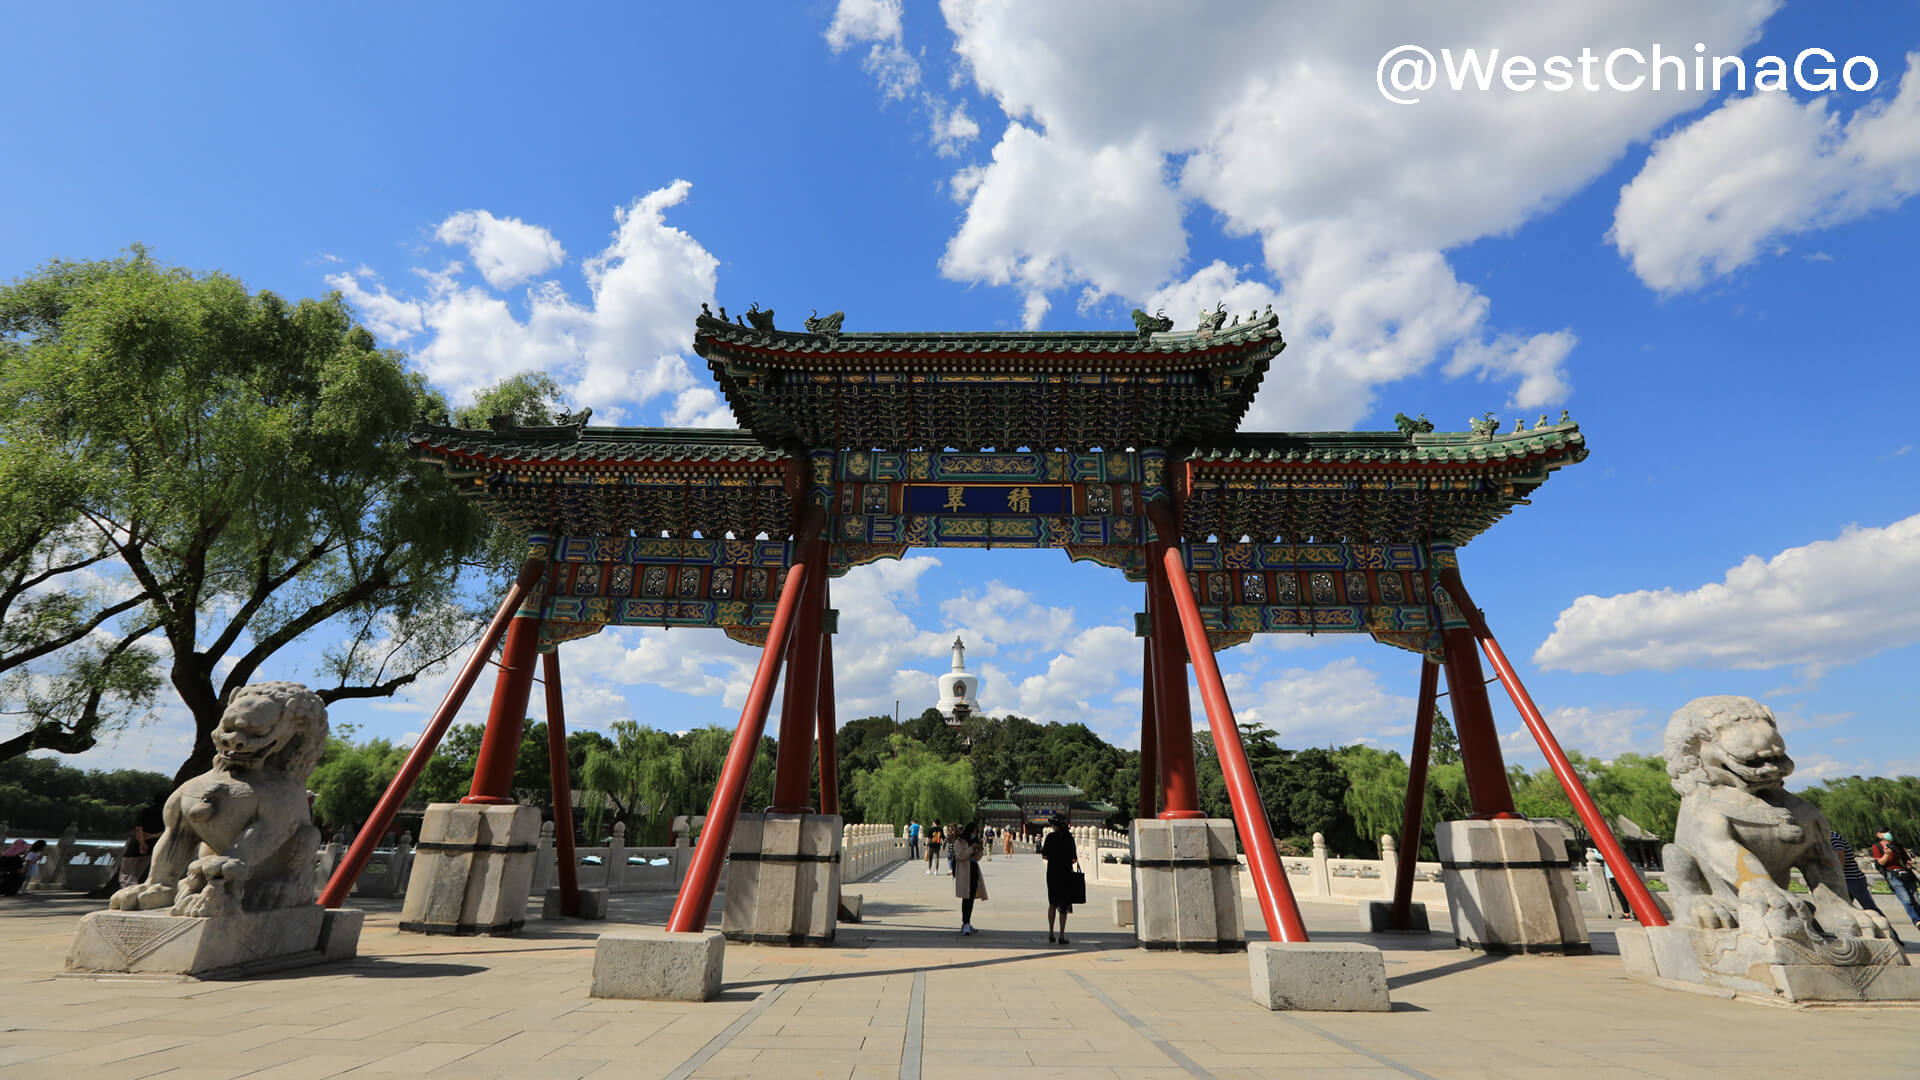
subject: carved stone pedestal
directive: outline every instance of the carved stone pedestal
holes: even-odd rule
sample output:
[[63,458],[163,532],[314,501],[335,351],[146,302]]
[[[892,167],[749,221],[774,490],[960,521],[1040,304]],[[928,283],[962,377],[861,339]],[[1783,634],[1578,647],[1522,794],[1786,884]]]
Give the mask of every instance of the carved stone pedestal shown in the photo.
[[839,815],[740,814],[732,832],[721,930],[729,940],[785,945],[832,945],[840,906],[842,821]]
[[462,804],[430,804],[416,845],[399,930],[432,934],[493,935],[516,933],[524,924],[534,869],[534,854],[540,822],[540,811],[533,806]]
[[175,916],[166,911],[98,911],[83,917],[70,949],[65,970],[76,973],[128,973],[221,976],[254,974],[354,957],[364,912],[351,909],[327,910],[311,905],[207,918]]
[[1443,821],[1435,831],[1454,936],[1459,946],[1497,953],[1591,953],[1591,943],[1576,898],[1570,862],[1559,826],[1516,819]]
[[1760,998],[1796,1002],[1867,1002],[1920,1000],[1920,968],[1912,967],[1897,940],[1860,938],[1828,939],[1817,945],[1791,939],[1760,940],[1738,929],[1704,930],[1679,926],[1643,928],[1629,926],[1615,931],[1623,962],[1629,976],[1649,982],[1685,984]]
[[1136,937],[1142,947],[1150,949],[1214,952],[1242,951],[1247,947],[1240,906],[1234,824],[1228,819],[1134,820],[1130,830]]

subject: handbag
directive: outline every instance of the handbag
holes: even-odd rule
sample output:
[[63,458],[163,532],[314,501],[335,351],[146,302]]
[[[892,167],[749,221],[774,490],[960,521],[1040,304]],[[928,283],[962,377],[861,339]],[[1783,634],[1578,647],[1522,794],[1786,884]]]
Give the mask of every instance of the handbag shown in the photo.
[[1068,903],[1080,905],[1087,903],[1086,880],[1085,874],[1077,868],[1077,863],[1076,868],[1068,873]]

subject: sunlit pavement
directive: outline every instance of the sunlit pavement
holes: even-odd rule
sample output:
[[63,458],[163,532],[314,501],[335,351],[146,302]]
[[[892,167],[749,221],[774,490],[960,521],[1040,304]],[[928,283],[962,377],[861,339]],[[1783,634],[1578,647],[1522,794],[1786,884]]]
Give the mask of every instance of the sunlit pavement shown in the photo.
[[[1354,932],[1351,907],[1305,905],[1316,938],[1371,941],[1385,949],[1395,1011],[1384,1014],[1270,1013],[1251,1002],[1245,956],[1145,953],[1110,918],[1115,889],[1090,886],[1090,903],[1071,916],[1068,946],[1047,944],[1042,863],[1031,851],[982,864],[991,898],[975,908],[976,935],[962,938],[952,878],[909,862],[847,889],[865,894],[865,922],[841,925],[836,947],[808,950],[729,944],[723,999],[698,1005],[588,998],[594,937],[608,924],[532,921],[524,936],[504,939],[425,937],[397,932],[398,904],[373,902],[357,962],[240,983],[57,977],[77,918],[99,902],[40,896],[0,898],[0,1070],[6,1079],[296,1077],[391,1074],[443,1077],[1119,1077],[1484,1076],[1501,1077],[1914,1076],[1920,1057],[1920,1009],[1787,1010],[1665,990],[1626,981],[1606,929],[1595,927],[1596,956],[1487,958],[1453,948],[1446,936],[1373,938]],[[663,923],[670,896],[619,898],[615,921]]]

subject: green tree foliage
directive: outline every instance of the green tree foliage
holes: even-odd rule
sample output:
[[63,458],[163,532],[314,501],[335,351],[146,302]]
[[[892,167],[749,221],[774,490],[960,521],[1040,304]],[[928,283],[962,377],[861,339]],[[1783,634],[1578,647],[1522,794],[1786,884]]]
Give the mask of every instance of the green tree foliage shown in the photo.
[[1430,739],[1429,762],[1435,765],[1451,765],[1460,763],[1461,759],[1457,735],[1445,714],[1436,706],[1434,714]]
[[[379,349],[337,294],[291,303],[219,273],[201,275],[159,264],[138,247],[119,260],[50,263],[0,290],[0,622],[0,708],[19,719],[20,734],[0,744],[0,758],[38,748],[74,752],[91,747],[104,727],[150,704],[162,674],[195,719],[196,741],[176,780],[206,769],[222,701],[297,638],[326,624],[340,641],[323,655],[318,692],[325,701],[390,695],[470,641],[478,621],[461,607],[461,570],[483,550],[492,526],[441,474],[412,465],[404,436],[417,417],[445,417],[446,405],[393,351]],[[156,631],[169,647],[165,661],[143,641]]]
[[838,781],[843,815],[849,823],[862,823],[866,821],[863,807],[849,797],[856,772],[876,769],[889,751],[889,739],[900,727],[890,716],[869,716],[854,720],[841,727],[836,740]]
[[140,770],[80,770],[46,757],[19,757],[0,761],[0,821],[9,821],[12,834],[56,836],[70,823],[79,823],[82,836],[98,838],[127,836],[137,813],[151,801],[170,792],[172,781],[162,774]]
[[[705,727],[675,736],[629,721],[613,723],[613,736],[608,745],[588,750],[581,768],[577,785],[590,799],[585,811],[590,836],[601,831],[601,813],[609,803],[617,817],[628,826],[627,842],[636,845],[665,843],[674,817],[705,815],[722,770],[733,733],[718,727]],[[742,802],[743,808],[762,808],[771,798],[776,741],[762,739]]]
[[1882,828],[1891,828],[1900,842],[1912,848],[1920,838],[1920,777],[1902,776],[1898,778],[1850,776],[1825,780],[1799,793],[1819,808],[1857,851],[1864,853]]
[[1397,837],[1402,828],[1407,785],[1410,779],[1409,766],[1399,753],[1356,744],[1335,751],[1334,760],[1348,784],[1342,801],[1361,841],[1361,851],[1369,851],[1383,834]]
[[353,725],[340,725],[331,732],[320,762],[308,781],[308,787],[315,795],[313,810],[315,821],[328,836],[342,827],[352,834],[364,822],[404,761],[406,751],[380,738],[361,743],[353,741]]
[[901,733],[890,738],[890,753],[877,768],[855,773],[851,793],[871,821],[901,824],[911,820],[951,823],[972,820],[977,800],[972,764],[966,760],[946,760],[917,740]]

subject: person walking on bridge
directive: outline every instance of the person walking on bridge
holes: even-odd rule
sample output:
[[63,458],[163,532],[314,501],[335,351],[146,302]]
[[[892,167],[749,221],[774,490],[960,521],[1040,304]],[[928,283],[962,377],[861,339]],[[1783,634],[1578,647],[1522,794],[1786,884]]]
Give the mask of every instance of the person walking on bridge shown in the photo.
[[1054,922],[1057,911],[1059,922],[1058,943],[1068,944],[1065,926],[1074,902],[1078,902],[1075,895],[1075,869],[1078,863],[1077,848],[1065,817],[1055,817],[1040,849],[1040,855],[1046,862],[1048,941],[1055,942]]
[[944,838],[942,828],[939,822],[935,820],[930,825],[925,834],[926,846],[927,875],[932,876],[939,858],[942,843]]
[[955,893],[961,901],[962,935],[971,935],[977,932],[971,925],[971,917],[976,900],[984,900],[988,898],[983,875],[978,865],[981,846],[978,823],[970,823],[950,841],[949,846],[954,861]]

